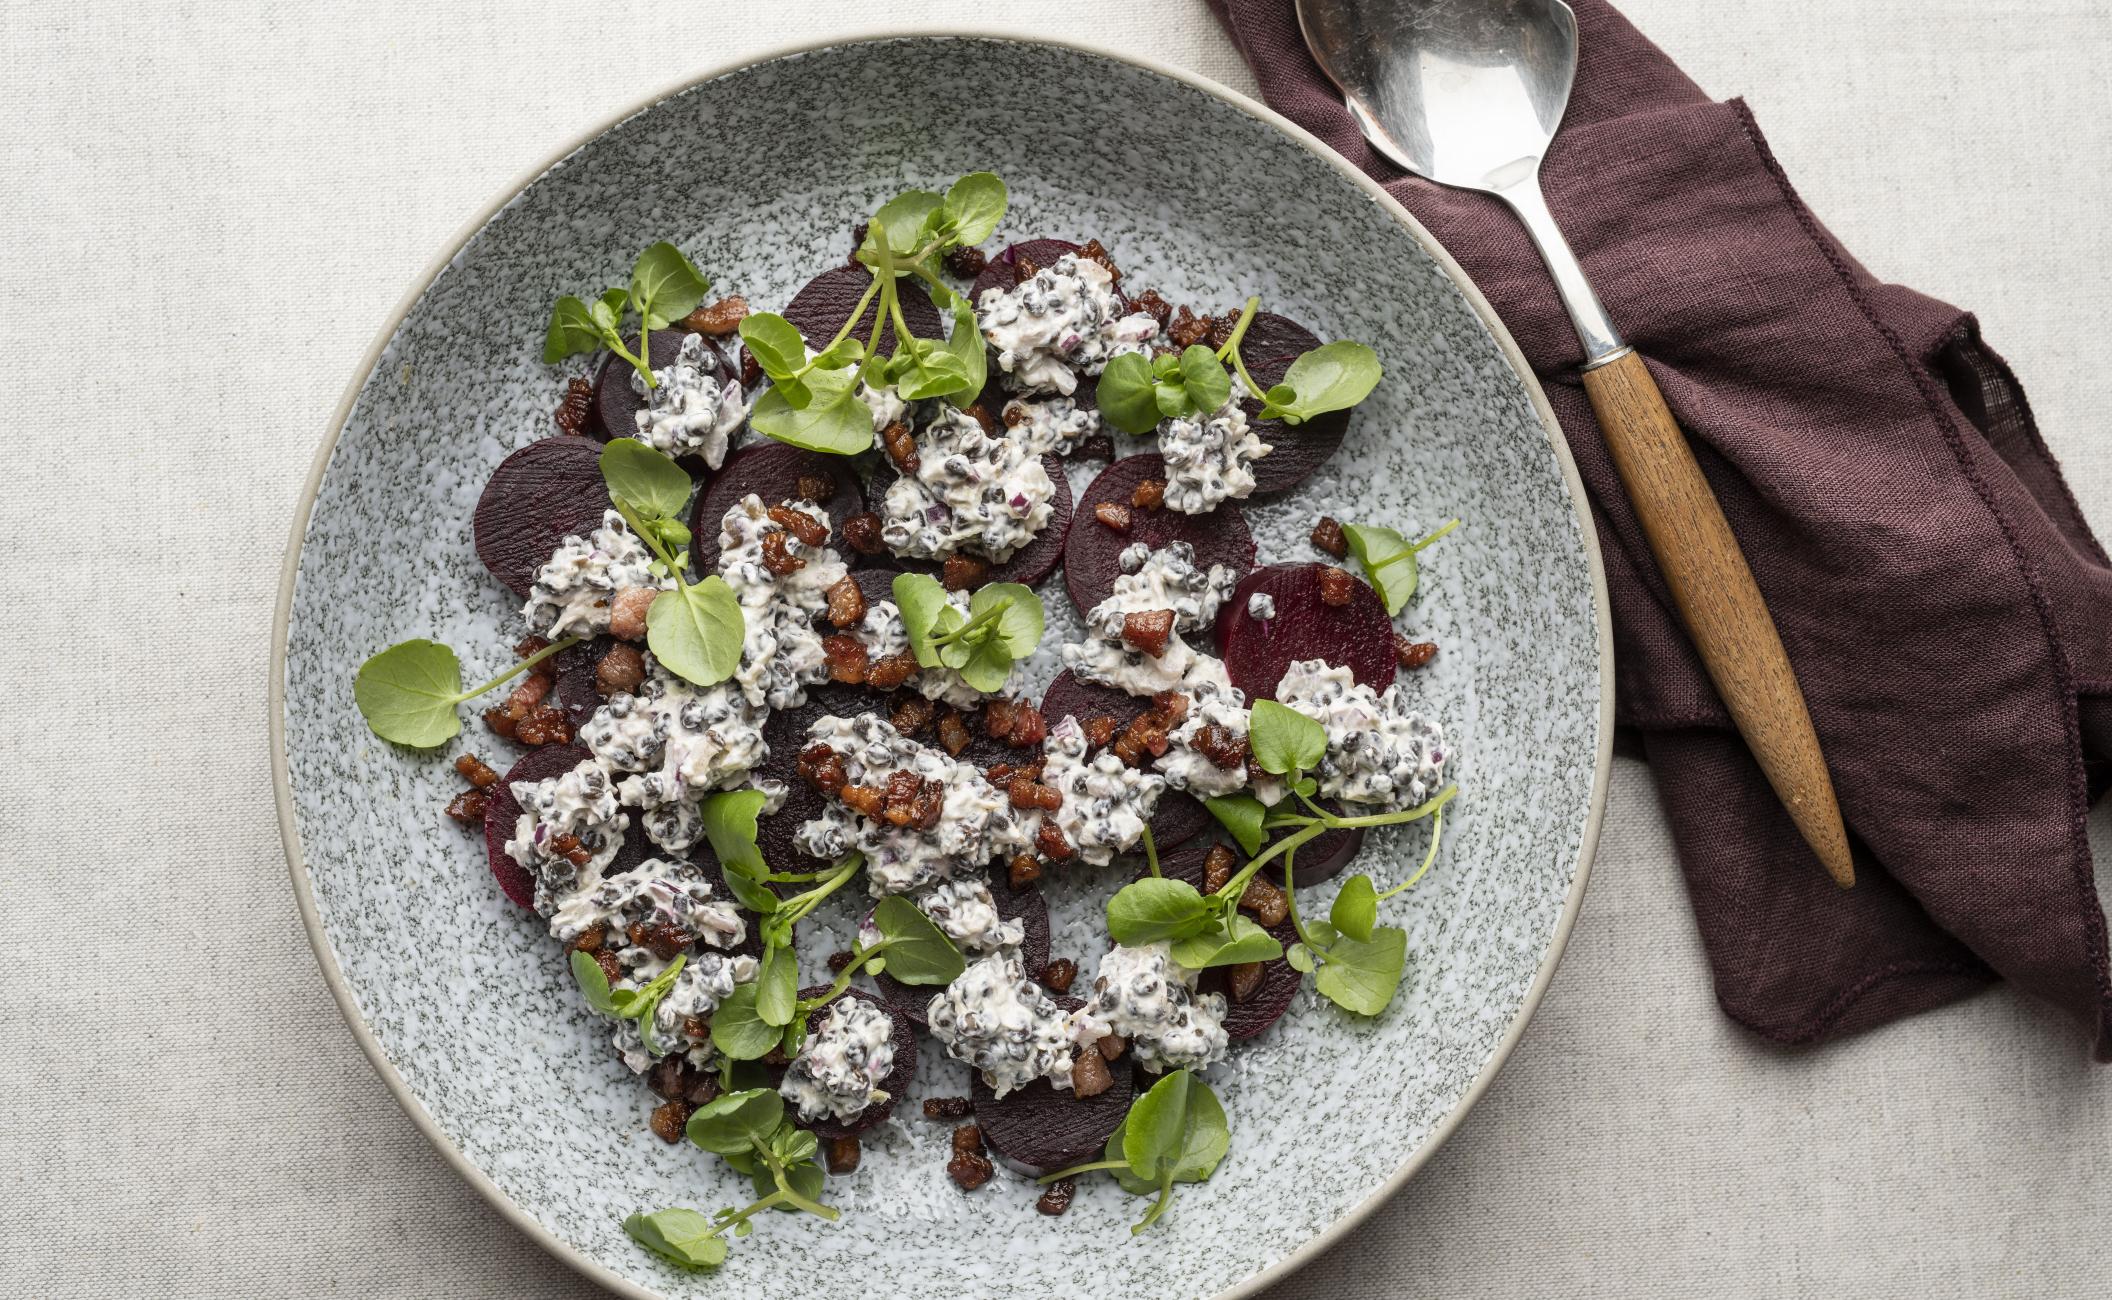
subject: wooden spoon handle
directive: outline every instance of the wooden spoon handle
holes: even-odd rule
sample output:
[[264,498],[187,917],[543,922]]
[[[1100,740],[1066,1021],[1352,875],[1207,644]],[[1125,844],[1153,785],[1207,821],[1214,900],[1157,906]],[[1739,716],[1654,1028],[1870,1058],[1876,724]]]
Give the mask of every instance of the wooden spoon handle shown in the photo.
[[1584,372],[1584,383],[1614,462],[1681,617],[1733,719],[1799,830],[1837,885],[1853,885],[1852,859],[1834,789],[1803,697],[1776,628],[1724,514],[1639,354],[1630,351]]

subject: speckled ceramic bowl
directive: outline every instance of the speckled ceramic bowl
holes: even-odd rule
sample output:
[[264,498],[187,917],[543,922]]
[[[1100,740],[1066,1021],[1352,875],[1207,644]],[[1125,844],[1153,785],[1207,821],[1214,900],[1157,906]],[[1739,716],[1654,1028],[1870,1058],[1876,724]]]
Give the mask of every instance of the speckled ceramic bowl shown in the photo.
[[[419,1128],[528,1235],[608,1286],[629,1295],[791,1294],[821,1300],[907,1295],[1178,1297],[1245,1294],[1334,1242],[1427,1159],[1510,1052],[1548,979],[1581,896],[1603,797],[1611,698],[1603,587],[1580,487],[1542,397],[1489,308],[1406,212],[1311,138],[1253,102],[1185,74],[1114,54],[994,37],[906,36],[807,49],[702,78],[580,142],[481,218],[384,329],[330,432],[294,534],[281,601],[271,709],[285,847],[322,968],[359,1040]],[[446,753],[409,753],[371,739],[352,707],[352,673],[365,654],[404,637],[434,636],[461,648],[472,680],[507,660],[514,603],[475,561],[467,521],[488,472],[509,450],[544,435],[565,374],[538,362],[542,325],[555,296],[620,282],[636,249],[672,237],[725,289],[770,306],[845,252],[848,224],[889,195],[984,168],[1001,174],[1013,203],[1001,235],[1099,236],[1132,272],[1179,301],[1232,304],[1251,291],[1327,336],[1369,341],[1388,377],[1355,417],[1348,447],[1298,491],[1248,508],[1265,560],[1310,558],[1304,538],[1318,512],[1420,532],[1455,514],[1466,522],[1427,557],[1423,590],[1405,623],[1444,649],[1411,686],[1451,729],[1460,786],[1437,869],[1386,912],[1409,931],[1412,962],[1401,996],[1376,1022],[1357,1021],[1303,992],[1285,1020],[1215,1073],[1235,1134],[1222,1168],[1141,1239],[1126,1230],[1141,1208],[1104,1179],[1089,1179],[1066,1217],[1045,1219],[1015,1177],[963,1196],[942,1174],[944,1133],[907,1105],[871,1136],[862,1169],[829,1185],[842,1222],[774,1217],[715,1275],[684,1275],[634,1246],[618,1221],[638,1208],[732,1204],[744,1191],[718,1162],[649,1135],[647,1091],[621,1069],[535,920],[499,897],[478,844],[440,818],[462,747],[504,755],[476,722]],[[1105,933],[1089,918],[1120,875],[1079,870],[1054,891],[1057,951],[1091,964]],[[1423,844],[1414,829],[1367,845],[1361,867],[1397,879]],[[966,1093],[966,1070],[926,1050],[919,1089]],[[936,85],[1031,88],[987,99],[919,94]],[[841,942],[842,913],[812,935],[812,952]],[[1057,582],[1046,588],[1052,612],[1069,612]]]

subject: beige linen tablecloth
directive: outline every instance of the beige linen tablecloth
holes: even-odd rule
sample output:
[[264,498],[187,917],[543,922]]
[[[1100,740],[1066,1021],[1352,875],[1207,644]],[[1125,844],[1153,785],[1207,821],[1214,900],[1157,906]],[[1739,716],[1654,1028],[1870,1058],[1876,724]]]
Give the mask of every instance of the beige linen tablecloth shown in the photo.
[[[1252,86],[1199,2],[528,4],[10,1],[0,13],[0,451],[0,606],[10,613],[0,709],[0,939],[12,959],[0,997],[0,1295],[29,1297],[430,1296],[530,1299],[594,1294],[489,1210],[403,1118],[342,1027],[300,929],[277,839],[264,732],[264,675],[280,548],[314,447],[372,332],[459,224],[575,132],[684,73],[789,42],[899,21],[1084,37]],[[1766,1049],[1717,1014],[1647,773],[1618,763],[1593,884],[1561,973],[1511,1063],[1448,1146],[1399,1199],[1271,1297],[2103,1296],[2105,1229],[2112,1221],[2112,1075],[2089,1065],[2078,1029],[2004,991],[1813,1054]],[[2112,528],[2109,256],[2112,19],[2101,0],[1773,0],[1742,8],[1631,0],[1626,11],[1714,94],[1746,94],[1809,202],[1876,271],[1977,310],[2024,380],[2093,524]]]

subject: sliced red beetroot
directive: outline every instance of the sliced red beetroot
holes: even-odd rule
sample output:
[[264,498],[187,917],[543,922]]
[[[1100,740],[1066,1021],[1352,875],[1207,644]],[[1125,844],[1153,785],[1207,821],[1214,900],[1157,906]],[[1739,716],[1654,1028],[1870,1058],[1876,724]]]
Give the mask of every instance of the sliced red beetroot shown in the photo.
[[[988,882],[996,908],[1002,919],[1022,921],[1024,933],[1020,951],[1023,969],[1029,978],[1037,977],[1047,964],[1051,946],[1051,924],[1048,906],[1038,887],[1030,883],[1015,891],[1001,872]],[[939,987],[905,985],[883,971],[874,980],[891,1011],[910,1020],[920,1028],[927,1026],[926,1009],[932,996],[939,991]]]
[[[787,1113],[797,1125],[824,1139],[847,1137],[866,1131],[888,1118],[911,1084],[917,1064],[917,1047],[914,1027],[879,998],[856,987],[846,990],[842,996],[871,1003],[890,1015],[893,1066],[877,1086],[888,1094],[887,1100],[874,1103],[847,1122],[828,1117],[811,1121],[799,1119],[797,1107],[788,1105]],[[830,1012],[834,1003],[811,1012],[806,1024],[810,1035],[818,1031]],[[818,998],[828,991],[828,985],[818,985],[800,990],[801,998]],[[781,1081],[784,1071],[772,1071],[775,1078]]]
[[[1053,486],[1050,519],[1028,544],[1015,551],[1007,561],[993,566],[984,582],[1012,582],[1033,586],[1047,578],[1064,560],[1066,540],[1074,518],[1074,498],[1060,457],[1052,454],[1041,458]],[[899,477],[892,463],[883,460],[875,470],[869,490],[877,511],[889,487]],[[887,560],[904,570],[937,574],[944,568],[940,562],[897,556]]]
[[727,511],[752,492],[768,507],[801,497],[800,480],[821,478],[835,487],[827,502],[818,502],[829,516],[832,532],[830,544],[849,561],[858,558],[841,540],[840,531],[846,518],[864,509],[864,495],[846,457],[813,452],[766,440],[733,451],[705,490],[697,495],[690,522],[693,554],[702,557],[697,567],[704,572],[714,571],[722,521]]
[[[1164,461],[1157,453],[1130,456],[1114,463],[1093,481],[1076,507],[1076,525],[1069,530],[1064,559],[1065,584],[1080,613],[1087,613],[1112,593],[1114,582],[1121,573],[1118,556],[1129,546],[1141,541],[1156,550],[1178,540],[1194,546],[1198,567],[1222,564],[1240,576],[1253,569],[1256,547],[1240,508],[1229,500],[1211,512],[1194,516],[1171,510],[1135,508],[1130,504],[1137,485],[1148,480],[1165,481]],[[1128,531],[1118,531],[1100,520],[1095,512],[1102,503],[1120,506],[1129,514]]]
[[1039,268],[1048,267],[1065,255],[1079,251],[1080,245],[1059,239],[1033,239],[1012,244],[988,260],[983,271],[973,281],[968,294],[971,304],[980,305],[982,293],[991,288],[1008,290],[1016,286],[1020,279],[1018,262],[1023,256]]
[[[864,266],[837,266],[814,278],[796,294],[781,314],[799,331],[810,347],[820,349],[834,339],[873,282]],[[915,337],[943,339],[948,329],[923,289],[912,280],[897,280],[901,314]],[[876,296],[851,331],[862,344],[869,340],[878,300]],[[895,334],[891,321],[881,331],[878,347],[883,355],[893,355]]]
[[[1122,1124],[1135,1094],[1134,1072],[1126,1055],[1108,1064],[1114,1085],[1094,1097],[1081,1100],[1068,1090],[1056,1090],[1047,1080],[1038,1080],[999,1099],[975,1071],[971,1091],[976,1121],[990,1150],[1018,1170],[1038,1175],[1098,1158],[1111,1134]],[[1081,999],[1055,995],[1054,1000],[1068,1012],[1084,1005]]]
[[558,653],[551,662],[556,674],[555,695],[575,730],[586,722],[605,700],[598,687],[597,668],[603,656],[621,642],[614,638],[601,636],[578,644]]
[[[647,398],[634,390],[631,380],[637,370],[629,362],[610,353],[596,371],[593,408],[600,438],[637,437],[636,414],[647,406]],[[649,333],[649,363],[656,371],[672,365],[689,330],[669,329]],[[704,338],[704,356],[715,377],[722,382],[734,377],[736,372],[714,339]],[[701,460],[691,469],[702,468]]]
[[[1228,989],[1229,971],[1225,968],[1211,968],[1201,972],[1197,984],[1199,993],[1222,993],[1228,1002],[1224,1025],[1231,1040],[1240,1041],[1259,1036],[1286,1012],[1303,979],[1282,957],[1264,963],[1261,983],[1244,1002],[1233,1001]],[[1170,879],[1181,879],[1201,891],[1205,884],[1204,860],[1210,849],[1222,841],[1211,837],[1160,858],[1161,874]],[[1288,950],[1299,938],[1295,927],[1287,919],[1267,931]],[[1140,869],[1138,879],[1148,872]]]
[[[574,743],[534,748],[514,763],[490,792],[484,826],[489,868],[508,899],[523,907],[533,907],[534,881],[529,872],[504,852],[523,810],[510,789],[514,782],[535,782],[559,777],[593,756],[584,744]],[[660,852],[644,834],[635,811],[624,842],[603,874],[625,871]]]
[[538,573],[567,535],[587,535],[597,528],[612,503],[599,468],[600,444],[585,437],[555,436],[534,442],[505,457],[487,482],[473,516],[473,538],[477,554],[488,570],[518,596],[526,599]]
[[778,812],[758,818],[758,846],[765,861],[773,870],[793,872],[818,870],[830,864],[797,850],[793,836],[804,823],[822,814],[827,798],[796,773],[798,753],[807,746],[807,732],[813,723],[826,716],[851,717],[870,710],[887,716],[887,696],[860,686],[824,683],[808,687],[806,703],[794,709],[773,711],[763,731],[770,753],[756,774],[784,782],[788,793]]
[[[1292,661],[1315,659],[1349,667],[1356,681],[1381,691],[1394,680],[1396,664],[1392,624],[1383,604],[1367,583],[1353,579],[1351,601],[1335,607],[1322,600],[1320,574],[1327,566],[1311,563],[1272,565],[1247,576],[1219,610],[1215,638],[1233,684],[1246,693],[1249,700],[1274,699],[1277,685]],[[1275,615],[1266,621],[1253,618],[1248,612],[1249,599],[1260,592],[1274,601]]]
[[[1151,706],[1148,698],[1135,697],[1115,689],[1079,680],[1068,668],[1057,675],[1042,699],[1041,711],[1052,729],[1065,715],[1077,718],[1082,726],[1088,719],[1103,716],[1113,718],[1119,731]],[[1162,794],[1150,823],[1155,848],[1163,850],[1188,842],[1215,821],[1200,801],[1185,792],[1168,789]]]
[[[1304,480],[1342,446],[1351,414],[1347,411],[1330,412],[1292,427],[1279,420],[1257,421],[1262,404],[1251,398],[1243,405],[1261,440],[1273,447],[1270,454],[1253,463],[1257,492],[1270,493],[1285,490]],[[1241,356],[1251,377],[1265,389],[1279,383],[1288,367],[1303,353],[1320,346],[1320,340],[1308,330],[1288,318],[1269,312],[1257,312],[1242,341]]]

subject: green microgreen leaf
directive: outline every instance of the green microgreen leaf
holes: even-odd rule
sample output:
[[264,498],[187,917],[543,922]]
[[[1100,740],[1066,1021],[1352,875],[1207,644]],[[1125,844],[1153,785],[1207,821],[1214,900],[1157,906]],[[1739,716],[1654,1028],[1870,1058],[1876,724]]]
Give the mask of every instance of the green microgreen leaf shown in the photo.
[[1341,526],[1344,539],[1390,616],[1398,615],[1415,592],[1418,581],[1417,547],[1392,528],[1349,524]]
[[756,1012],[766,1025],[781,1028],[791,1023],[797,1008],[797,960],[791,948],[785,945],[770,945],[765,949],[756,983]]
[[900,397],[908,402],[953,395],[969,390],[972,381],[969,369],[960,356],[946,343],[910,336],[901,339],[889,367],[890,378]]
[[1321,724],[1299,712],[1272,700],[1255,701],[1250,720],[1249,741],[1255,760],[1265,770],[1278,776],[1307,771],[1319,763],[1327,749],[1327,734]]
[[1303,354],[1289,366],[1280,382],[1265,393],[1262,419],[1279,418],[1294,426],[1319,414],[1354,406],[1368,396],[1382,376],[1383,371],[1375,352],[1366,345],[1350,341],[1334,341]]
[[[930,287],[930,295],[937,307],[951,315],[952,323],[943,348],[954,360],[958,373],[963,377],[960,387],[935,396],[967,396],[970,400],[981,392],[987,381],[987,349],[971,304],[966,298],[941,285],[935,284]],[[908,399],[909,393],[900,394]]]
[[620,1006],[614,996],[605,971],[590,953],[575,950],[571,953],[569,965],[574,978],[586,1002],[595,1012],[614,1017],[622,1017],[627,1014],[628,1000]]
[[1224,406],[1230,397],[1230,378],[1212,349],[1199,343],[1188,347],[1179,354],[1178,368],[1186,395],[1196,411],[1206,415]]
[[1149,362],[1142,354],[1126,353],[1112,358],[1105,367],[1096,390],[1096,400],[1104,419],[1126,433],[1141,436],[1151,433],[1162,419]]
[[594,352],[608,342],[608,334],[581,298],[569,294],[557,299],[547,327],[542,357],[545,364],[555,364],[573,355]]
[[704,1150],[721,1155],[739,1155],[769,1141],[785,1118],[783,1100],[775,1090],[759,1088],[746,1091],[724,1094],[698,1107],[688,1120],[685,1131],[690,1142]]
[[357,672],[354,684],[354,703],[375,734],[388,741],[416,747],[436,747],[459,733],[462,727],[455,706],[463,697],[459,659],[450,646],[424,639],[413,639],[390,647],[366,659]]
[[1374,927],[1369,942],[1362,942],[1347,934],[1339,934],[1323,951],[1324,962],[1315,977],[1315,988],[1334,1003],[1360,1015],[1377,1016],[1389,1005],[1401,981],[1406,963],[1406,933],[1397,927]]
[[659,664],[696,685],[710,686],[729,677],[739,664],[745,637],[745,618],[731,588],[716,574],[694,584],[679,584],[676,590],[662,593],[647,609],[648,645]]
[[857,260],[871,268],[879,265],[879,251],[876,245],[876,236],[883,236],[891,253],[906,255],[915,251],[928,220],[944,202],[943,196],[928,191],[911,190],[892,198],[880,207],[868,224],[868,231],[856,254]]
[[624,1229],[641,1246],[679,1266],[692,1269],[710,1269],[722,1264],[727,1257],[728,1245],[710,1220],[695,1210],[676,1207],[647,1213],[634,1213],[623,1220]]
[[629,285],[628,300],[632,309],[638,312],[648,330],[659,330],[697,308],[711,283],[676,246],[666,241],[659,241],[644,250],[635,262]]
[[1339,891],[1330,910],[1329,922],[1339,933],[1359,943],[1370,943],[1377,917],[1378,903],[1377,891],[1368,875],[1359,874],[1350,878]]
[[1216,912],[1192,884],[1180,880],[1148,876],[1125,886],[1109,898],[1106,908],[1110,936],[1119,944],[1134,947],[1164,941],[1178,941],[1203,932],[1212,925]]
[[738,984],[729,996],[720,1003],[710,1018],[710,1034],[713,1045],[727,1057],[737,1061],[757,1061],[780,1042],[779,1027],[764,1023],[757,1010],[757,992],[754,983]]
[[1206,807],[1250,857],[1259,851],[1264,837],[1263,822],[1268,809],[1257,798],[1247,794],[1236,794],[1230,796],[1210,797],[1203,800]]
[[941,666],[939,648],[932,643],[932,637],[948,630],[939,623],[942,617],[951,613],[956,628],[966,622],[948,600],[948,593],[938,580],[926,574],[902,573],[893,578],[892,595],[904,621],[905,631],[913,653],[921,666],[929,668]]
[[949,247],[978,245],[993,233],[1007,211],[1008,193],[1003,181],[991,172],[976,172],[961,177],[950,186],[944,200],[944,210],[951,223]]
[[[643,523],[678,521],[685,510],[693,484],[689,474],[664,453],[634,438],[620,437],[609,441],[599,456],[600,471],[612,497],[627,504]],[[667,530],[656,530],[664,541],[680,544]],[[682,541],[687,541],[687,528],[679,525]]]
[[779,899],[763,882],[769,871],[757,845],[757,820],[768,798],[761,790],[744,789],[715,793],[702,802],[701,821],[713,853],[722,865],[727,885],[737,901],[748,910],[765,916],[776,909]]
[[1312,950],[1303,943],[1295,943],[1286,950],[1285,959],[1292,968],[1301,973],[1312,973],[1316,967],[1316,961]]
[[777,383],[782,383],[804,367],[807,359],[804,339],[796,327],[781,315],[774,313],[755,313],[742,318],[737,330],[748,350],[765,374]]
[[890,896],[881,900],[874,910],[873,921],[886,942],[886,971],[901,983],[920,986],[948,984],[960,976],[967,966],[957,947],[929,917],[903,897]]
[[1171,958],[1182,966],[1192,970],[1273,960],[1283,955],[1283,944],[1257,923],[1246,916],[1235,913],[1223,925],[1181,940],[1171,945]]
[[788,445],[826,454],[853,455],[868,449],[873,442],[872,411],[856,394],[858,379],[856,370],[847,366],[839,368],[818,367],[808,372],[804,380],[808,399],[804,407],[796,407],[783,390],[774,386],[757,399],[750,421],[755,430]]
[[1037,649],[1045,630],[1045,611],[1039,596],[1028,587],[1015,583],[991,583],[977,590],[971,598],[969,612],[971,620],[996,609],[996,636],[1010,651],[1014,658],[1027,658]]
[[1166,1210],[1174,1183],[1199,1183],[1209,1178],[1229,1148],[1229,1123],[1216,1094],[1186,1069],[1169,1073],[1133,1103],[1121,1126],[1109,1140],[1104,1163],[1123,1190],[1135,1195],[1156,1195],[1158,1200],[1132,1233],[1144,1231]]
[[621,347],[621,324],[628,299],[627,289],[612,288],[606,291],[596,300],[588,305],[588,314],[610,347]]

